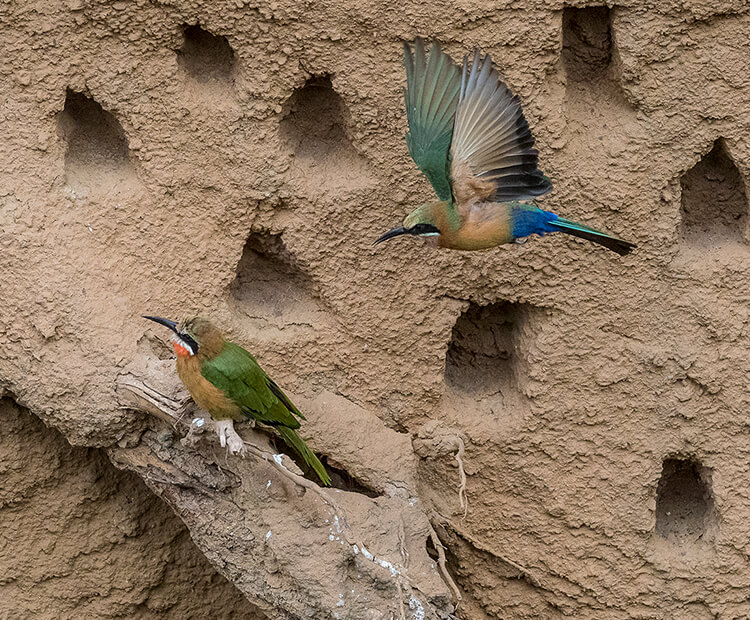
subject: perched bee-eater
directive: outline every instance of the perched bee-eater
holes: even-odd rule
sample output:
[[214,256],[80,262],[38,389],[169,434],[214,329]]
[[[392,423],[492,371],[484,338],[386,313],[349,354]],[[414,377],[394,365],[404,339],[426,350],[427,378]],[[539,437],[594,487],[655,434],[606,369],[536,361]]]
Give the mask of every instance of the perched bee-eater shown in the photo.
[[409,130],[406,136],[407,146],[414,161],[431,183],[440,200],[420,205],[406,217],[402,226],[389,231],[376,240],[376,244],[403,234],[425,237],[434,246],[460,250],[480,250],[515,241],[533,234],[541,235],[559,231],[595,242],[621,255],[628,254],[635,245],[524,202],[547,193],[552,187],[550,180],[538,169],[534,139],[522,112],[519,98],[513,95],[500,79],[488,55],[481,58],[477,49],[470,68],[465,56],[462,71],[434,42],[427,60],[422,40],[416,39],[414,53],[405,43],[406,88],[404,92]]
[[177,373],[198,406],[207,411],[216,422],[216,430],[223,448],[227,446],[231,453],[245,453],[244,443],[234,429],[233,420],[250,419],[275,429],[285,442],[294,449],[315,472],[324,485],[330,485],[331,480],[323,465],[295,430],[305,418],[273,380],[267,376],[252,354],[241,347],[225,339],[220,330],[207,320],[200,318],[187,319],[180,323],[159,317],[143,316],[173,331],[172,340],[177,357]]

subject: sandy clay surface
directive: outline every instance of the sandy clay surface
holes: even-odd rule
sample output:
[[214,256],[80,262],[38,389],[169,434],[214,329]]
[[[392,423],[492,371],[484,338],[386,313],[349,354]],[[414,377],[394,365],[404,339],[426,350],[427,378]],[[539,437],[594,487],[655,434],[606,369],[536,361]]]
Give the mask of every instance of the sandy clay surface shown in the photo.
[[[0,7],[0,359],[0,596],[3,616],[322,618],[750,618],[750,506],[749,477],[750,263],[747,189],[750,160],[750,8],[741,0],[624,1],[611,8],[545,0],[523,2],[193,1],[7,2]],[[559,234],[476,254],[436,252],[409,238],[372,248],[372,241],[433,194],[405,150],[401,43],[418,35],[439,39],[456,59],[476,45],[491,53],[504,80],[520,95],[553,189],[541,206],[639,243],[627,258]],[[182,399],[163,331],[138,316],[209,315],[252,352],[309,416],[302,433],[333,470],[338,490],[320,492],[263,456],[279,450],[249,428],[239,429],[258,449],[242,462],[226,458],[210,432],[189,435],[178,413]],[[150,395],[156,407],[132,398],[133,390]]]

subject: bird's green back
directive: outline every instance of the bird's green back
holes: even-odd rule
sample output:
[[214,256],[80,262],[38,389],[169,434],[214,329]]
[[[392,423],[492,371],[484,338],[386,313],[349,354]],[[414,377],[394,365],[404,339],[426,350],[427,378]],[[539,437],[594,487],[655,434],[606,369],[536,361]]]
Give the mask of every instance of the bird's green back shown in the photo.
[[305,419],[302,415],[278,386],[266,374],[257,362],[253,355],[241,347],[231,342],[225,342],[221,352],[213,358],[202,363],[201,370],[203,377],[219,389],[240,407],[245,414],[264,424],[275,426],[283,426],[294,429],[301,427],[298,418]]

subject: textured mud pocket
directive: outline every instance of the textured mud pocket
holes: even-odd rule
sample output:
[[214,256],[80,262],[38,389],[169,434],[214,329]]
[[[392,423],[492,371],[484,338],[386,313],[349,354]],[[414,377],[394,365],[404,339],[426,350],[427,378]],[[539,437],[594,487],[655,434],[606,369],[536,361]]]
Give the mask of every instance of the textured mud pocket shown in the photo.
[[369,183],[370,177],[366,162],[355,149],[347,133],[347,128],[351,122],[351,117],[341,97],[335,92],[330,77],[321,76],[309,78],[303,87],[296,89],[285,105],[284,116],[280,125],[280,138],[294,156],[294,170],[299,178],[313,184],[317,193],[326,188],[320,184],[324,179],[326,187],[357,187]]
[[127,139],[120,124],[112,114],[104,110],[99,103],[81,93],[68,90],[63,111],[58,115],[58,127],[60,135],[66,144],[65,165],[66,183],[75,190],[101,189],[110,190],[117,186],[136,180],[135,171],[131,162]]
[[568,79],[575,81],[583,81],[599,75],[609,67],[612,56],[612,42],[610,9],[605,6],[593,6],[584,8],[565,7],[563,14],[563,48],[562,57]]
[[352,147],[344,129],[346,112],[340,97],[334,90],[330,78],[326,76],[310,78],[302,88],[295,90],[287,105],[288,111],[281,124],[282,136],[292,147],[297,157],[311,159],[322,156],[329,156],[337,152],[343,153]]
[[253,316],[282,317],[286,315],[294,315],[299,318],[316,310],[316,305],[312,293],[312,284],[309,279],[297,266],[294,257],[284,244],[281,235],[264,233],[252,233],[247,242],[237,268],[237,275],[231,286],[231,292],[235,301],[239,302],[245,312]]
[[379,492],[363,483],[347,471],[343,466],[326,456],[322,456],[321,461],[325,466],[332,480],[332,487],[350,492],[359,493],[368,497],[375,498],[383,495]]
[[178,52],[178,62],[188,76],[200,84],[228,84],[232,82],[235,65],[235,55],[225,36],[217,36],[196,25],[190,26],[185,25],[183,33],[184,37],[183,46]]
[[446,386],[452,391],[479,398],[500,394],[506,405],[508,397],[515,401],[521,397],[527,361],[525,356],[532,332],[531,325],[537,312],[533,307],[523,304],[501,302],[485,306],[480,306],[472,303],[456,322],[446,356],[445,375]]
[[682,545],[711,541],[718,526],[718,517],[715,507],[710,481],[710,471],[694,460],[677,458],[667,458],[663,464],[662,475],[657,488],[656,517],[656,533],[660,537]]
[[748,212],[746,191],[743,180],[737,168],[727,152],[723,140],[717,140],[711,151],[683,176],[681,181],[682,195],[681,208],[683,241],[689,246],[708,248],[728,242],[740,243],[747,240]]

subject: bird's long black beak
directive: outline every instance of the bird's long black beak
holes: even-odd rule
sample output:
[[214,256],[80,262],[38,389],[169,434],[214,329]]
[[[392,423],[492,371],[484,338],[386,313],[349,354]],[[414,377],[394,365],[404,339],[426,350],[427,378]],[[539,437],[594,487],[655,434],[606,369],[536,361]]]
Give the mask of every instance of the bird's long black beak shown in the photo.
[[152,316],[145,316],[144,314],[143,318],[153,321],[162,325],[168,328],[175,333],[179,333],[177,331],[177,322],[169,320],[164,318]]
[[380,237],[375,241],[373,245],[376,245],[382,242],[404,234],[410,234],[408,230],[403,227],[399,227],[391,230],[387,232]]

